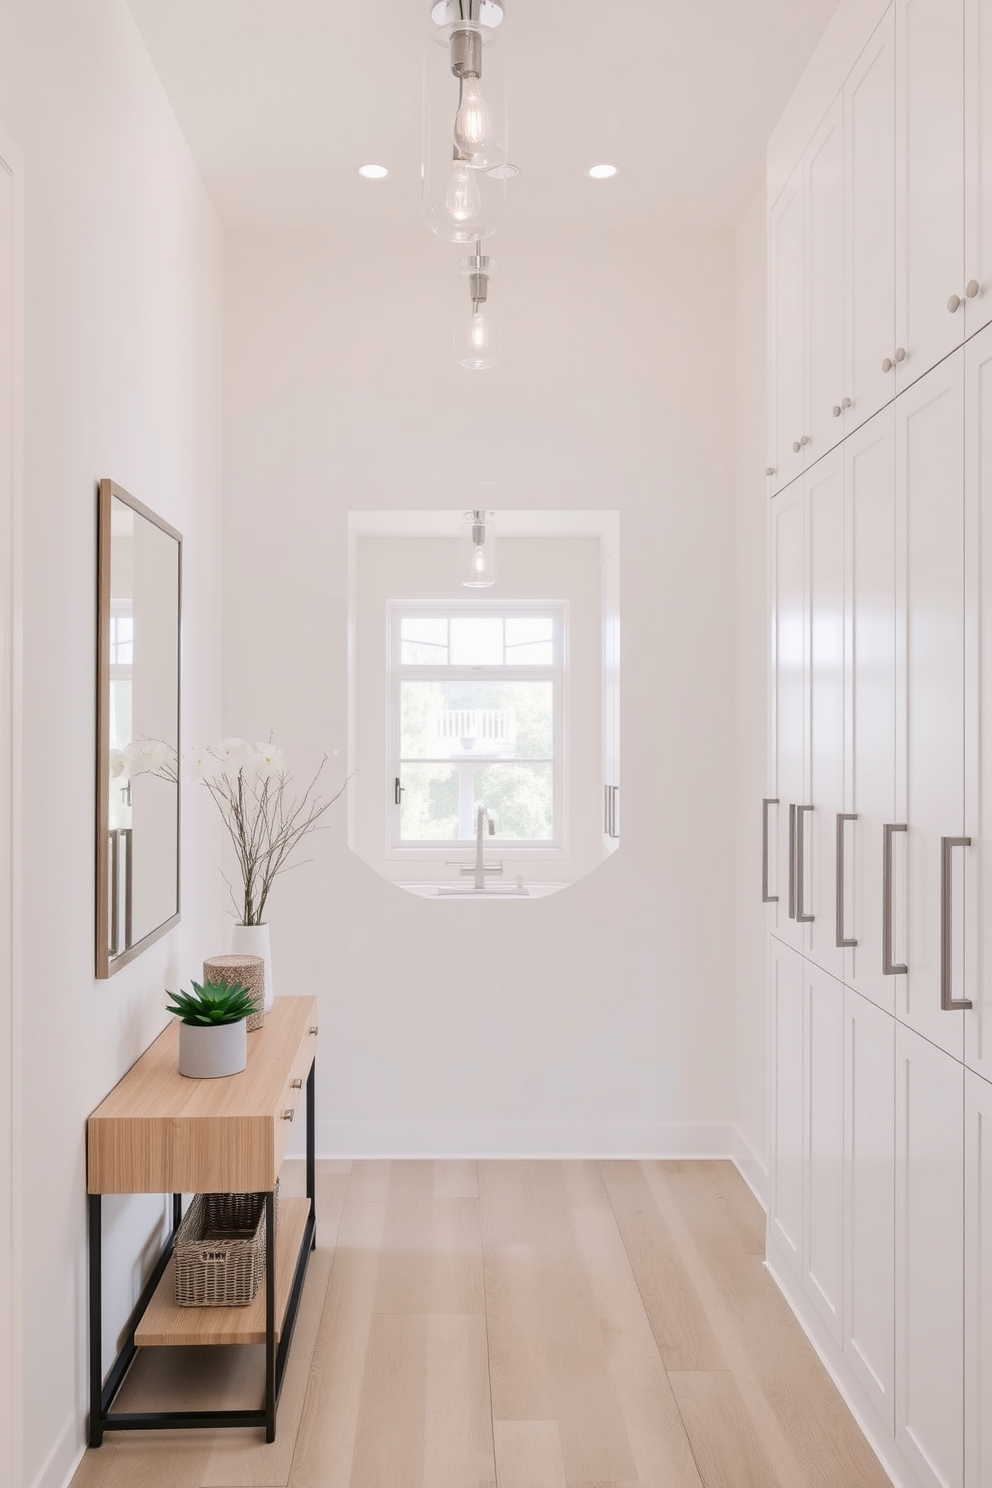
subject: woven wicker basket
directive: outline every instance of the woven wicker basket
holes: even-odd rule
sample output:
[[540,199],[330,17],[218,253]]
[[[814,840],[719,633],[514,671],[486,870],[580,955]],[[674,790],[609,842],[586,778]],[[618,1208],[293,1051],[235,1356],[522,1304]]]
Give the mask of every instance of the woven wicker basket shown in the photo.
[[[177,1231],[175,1245],[175,1295],[178,1306],[214,1307],[247,1305],[255,1298],[265,1274],[265,1193],[217,1194],[195,1195]],[[278,1206],[278,1183],[274,1196]]]
[[207,958],[202,965],[205,981],[244,985],[251,994],[254,1002],[255,1010],[247,1020],[247,1031],[251,1032],[264,1026],[264,960],[260,956],[245,954],[229,954]]

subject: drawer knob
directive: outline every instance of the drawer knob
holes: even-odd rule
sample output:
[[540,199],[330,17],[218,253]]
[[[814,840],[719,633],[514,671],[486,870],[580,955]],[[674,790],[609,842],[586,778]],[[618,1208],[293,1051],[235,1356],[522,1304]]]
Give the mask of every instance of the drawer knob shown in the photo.
[[315,1036],[318,1034],[318,1026],[314,1025],[308,1029],[310,1035]]
[[294,1078],[291,1082],[291,1088],[296,1089],[301,1089],[303,1084],[302,1078]]
[[292,1122],[295,1117],[295,1108],[291,1108],[284,1111],[281,1119]]

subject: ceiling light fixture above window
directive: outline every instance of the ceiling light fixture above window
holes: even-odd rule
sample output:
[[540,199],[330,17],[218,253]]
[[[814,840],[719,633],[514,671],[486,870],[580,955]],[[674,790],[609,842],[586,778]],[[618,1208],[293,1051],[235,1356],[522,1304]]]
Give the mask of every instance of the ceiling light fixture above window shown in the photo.
[[388,168],[382,165],[369,163],[370,164],[364,164],[358,168],[358,174],[367,179],[383,179],[389,175]]
[[500,343],[500,328],[499,317],[489,298],[490,277],[497,266],[497,261],[484,254],[481,241],[476,246],[475,254],[460,261],[455,321],[454,344],[455,359],[461,365],[473,370],[485,369],[496,365],[499,359]]
[[473,510],[464,512],[464,520],[461,531],[461,582],[465,587],[476,588],[492,587],[496,578],[496,538],[493,520],[495,513],[482,510]]

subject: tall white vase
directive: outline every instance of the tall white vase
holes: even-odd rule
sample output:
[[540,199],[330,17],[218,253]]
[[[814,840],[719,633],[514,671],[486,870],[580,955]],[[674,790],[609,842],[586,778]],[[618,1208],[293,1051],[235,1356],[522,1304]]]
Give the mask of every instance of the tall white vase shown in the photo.
[[274,1005],[274,987],[272,969],[269,928],[268,924],[250,925],[236,923],[232,926],[231,937],[231,953],[258,955],[264,959],[264,1008],[267,1013]]

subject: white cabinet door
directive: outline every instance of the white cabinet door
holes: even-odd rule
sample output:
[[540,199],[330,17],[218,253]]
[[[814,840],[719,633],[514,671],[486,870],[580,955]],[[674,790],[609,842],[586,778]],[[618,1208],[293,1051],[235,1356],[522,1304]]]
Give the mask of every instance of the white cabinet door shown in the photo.
[[603,660],[603,747],[602,828],[604,853],[612,853],[619,844],[619,550],[608,556],[601,565],[601,605]]
[[809,711],[807,802],[814,809],[804,814],[803,843],[806,856],[803,875],[803,910],[813,916],[806,924],[805,954],[839,979],[844,973],[844,950],[838,946],[838,817],[844,812],[845,692],[845,520],[843,451],[836,449],[809,469],[804,478],[806,493],[805,538],[808,551],[807,572]]
[[919,378],[964,339],[964,0],[896,0],[896,149],[897,167],[896,292],[897,390]]
[[968,666],[969,702],[974,691],[979,695],[978,729],[980,746],[976,781],[969,777],[967,800],[970,829],[976,793],[979,799],[976,845],[970,855],[971,879],[965,911],[977,921],[978,941],[965,990],[974,1007],[965,1014],[965,1062],[987,1079],[992,1079],[992,327],[986,328],[965,347],[965,487],[967,495],[969,580],[977,562],[978,626],[965,632],[974,642],[970,650],[980,656],[980,664]]
[[968,1070],[965,1079],[965,1488],[987,1488],[992,1482],[992,1242],[992,1085]]
[[896,1355],[896,1440],[925,1488],[963,1488],[964,1235],[964,1068],[925,1039],[896,1024]]
[[882,362],[893,357],[895,346],[895,37],[893,9],[889,7],[844,86],[845,192],[845,396],[851,400],[844,417],[845,433],[851,432],[895,396],[894,370],[883,371]]
[[965,295],[965,329],[969,337],[992,319],[992,0],[965,0],[965,259],[964,263]]
[[844,198],[843,99],[839,96],[816,134],[804,158],[804,180],[808,343],[805,349],[809,443],[805,451],[807,465],[821,457],[844,436]]
[[804,1187],[803,1282],[806,1293],[839,1347],[843,1338],[844,1136],[844,985],[808,961],[804,961],[803,983],[804,1069]]
[[803,472],[806,431],[804,374],[805,320],[803,167],[801,162],[772,208],[769,217],[769,405],[768,467],[773,471],[770,488],[775,493]]
[[845,496],[848,514],[847,653],[849,805],[857,820],[844,825],[844,936],[857,942],[846,954],[845,980],[864,996],[891,1013],[895,1006],[894,978],[883,973],[883,827],[896,823],[896,579],[895,414],[889,407],[845,442]]
[[803,1239],[803,957],[771,936],[769,959],[770,990],[769,1003],[770,1136],[768,1229],[770,1239],[798,1278],[802,1275]]
[[845,1016],[844,1115],[844,1353],[849,1366],[890,1433],[894,1431],[894,1299],[895,1023],[892,1017],[848,988],[844,993]]
[[799,807],[806,803],[805,753],[807,713],[807,638],[805,592],[805,551],[803,482],[799,480],[772,500],[770,512],[770,610],[772,735],[774,782],[773,795],[780,803],[773,810],[776,839],[774,858],[778,869],[772,891],[779,900],[770,906],[771,924],[775,934],[799,951],[804,947],[804,923],[796,919],[796,871]]
[[[896,978],[896,1016],[961,1061],[964,1051],[964,1012],[942,1010],[943,978],[953,999],[961,999],[966,975],[964,937],[964,872],[971,849],[952,845],[965,836],[965,561],[963,441],[964,356],[959,351],[910,388],[895,402],[897,518],[902,528],[897,550],[897,590],[902,630],[904,701],[896,722],[905,729],[903,748],[897,734],[897,767],[905,760],[905,779],[897,781],[897,810],[908,825],[905,955],[898,946],[895,959],[908,964],[908,975]],[[948,882],[950,912],[945,926],[945,876]]]

